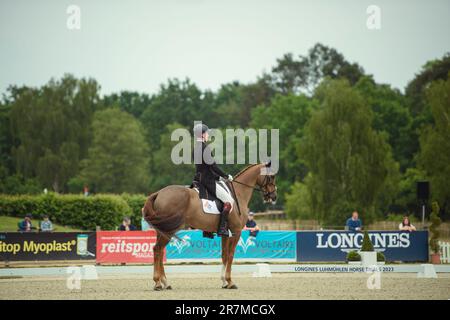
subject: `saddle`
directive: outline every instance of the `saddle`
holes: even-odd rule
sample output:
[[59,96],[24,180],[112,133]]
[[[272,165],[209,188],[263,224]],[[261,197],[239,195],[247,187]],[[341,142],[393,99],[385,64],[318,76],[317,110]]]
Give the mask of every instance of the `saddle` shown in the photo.
[[[199,193],[199,200],[201,201],[202,207],[204,213],[215,214],[221,214],[223,210],[224,203],[213,194],[212,194],[199,182],[194,180],[189,187],[193,189]],[[226,191],[232,195],[230,190],[227,184],[222,181],[217,181]],[[214,233],[205,231],[203,231],[203,237],[213,239],[214,237]]]
[[[211,194],[204,186],[196,181],[193,181],[190,187],[197,191],[199,194],[200,201],[202,202],[202,208],[204,213],[213,214],[219,214],[223,211],[223,207],[224,203],[219,199],[217,198],[215,194]],[[223,181],[216,182],[221,185],[228,193],[232,195],[232,194],[227,184]]]

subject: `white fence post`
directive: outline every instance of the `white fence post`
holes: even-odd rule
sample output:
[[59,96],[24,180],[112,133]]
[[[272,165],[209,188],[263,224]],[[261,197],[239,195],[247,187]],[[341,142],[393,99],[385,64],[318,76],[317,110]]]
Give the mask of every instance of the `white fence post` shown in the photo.
[[441,254],[441,262],[446,263],[450,263],[450,243],[448,242],[443,242],[439,241],[439,243]]

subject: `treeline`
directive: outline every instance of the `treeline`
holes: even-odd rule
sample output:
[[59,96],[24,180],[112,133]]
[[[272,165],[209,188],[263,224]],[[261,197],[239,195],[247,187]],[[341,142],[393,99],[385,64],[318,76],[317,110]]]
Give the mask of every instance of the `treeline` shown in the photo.
[[[92,193],[148,193],[169,184],[190,184],[194,170],[192,165],[174,165],[169,159],[174,143],[169,140],[173,129],[183,127],[191,130],[194,120],[201,120],[213,128],[280,128],[280,169],[277,179],[280,201],[290,216],[297,218],[315,218],[326,224],[341,224],[351,209],[360,209],[366,223],[389,213],[417,213],[416,180],[430,180],[432,198],[438,201],[444,218],[448,218],[450,163],[450,55],[426,63],[402,92],[385,84],[379,84],[356,63],[349,62],[337,50],[317,43],[305,56],[283,55],[269,72],[265,72],[252,83],[231,82],[223,85],[216,91],[202,90],[189,80],[170,79],[155,94],[150,94],[127,91],[101,96],[99,84],[93,79],[77,79],[69,75],[38,88],[11,86],[0,103],[0,194],[42,193],[43,188],[60,193],[81,193],[86,184]],[[252,210],[263,209],[260,196],[256,194],[251,203]],[[236,173],[243,165],[224,166],[225,172]]]

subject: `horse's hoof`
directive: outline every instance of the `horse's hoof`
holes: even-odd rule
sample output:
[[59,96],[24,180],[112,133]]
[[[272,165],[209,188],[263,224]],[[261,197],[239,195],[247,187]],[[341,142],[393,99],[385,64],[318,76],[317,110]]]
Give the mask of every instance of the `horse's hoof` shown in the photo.
[[230,285],[225,285],[221,287],[224,289],[238,289],[238,287],[234,284]]
[[155,286],[154,289],[154,291],[162,291],[163,289],[163,287],[161,286]]
[[165,287],[166,290],[172,290],[172,289],[171,285],[167,285],[169,286]]

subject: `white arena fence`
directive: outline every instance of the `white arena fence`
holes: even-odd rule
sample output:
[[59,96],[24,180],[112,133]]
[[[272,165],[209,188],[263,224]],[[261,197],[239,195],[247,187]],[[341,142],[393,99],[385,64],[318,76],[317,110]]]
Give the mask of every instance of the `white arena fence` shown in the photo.
[[450,263],[450,242],[443,242],[439,241],[440,250],[441,254],[441,262],[444,263]]

